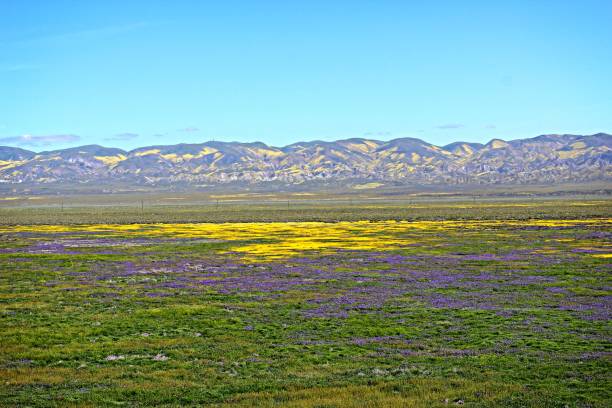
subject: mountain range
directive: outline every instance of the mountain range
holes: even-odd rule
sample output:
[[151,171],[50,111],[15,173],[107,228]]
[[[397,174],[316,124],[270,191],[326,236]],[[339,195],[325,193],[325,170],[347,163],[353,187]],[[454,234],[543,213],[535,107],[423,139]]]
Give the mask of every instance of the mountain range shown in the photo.
[[300,142],[283,147],[273,147],[260,142],[248,143],[211,141],[203,143],[149,146],[127,151],[121,149],[90,145],[38,153],[15,147],[0,147],[0,183],[37,185],[48,183],[96,184],[102,186],[118,182],[138,186],[200,186],[236,183],[258,184],[269,182],[296,184],[319,180],[347,183],[356,182],[384,182],[422,184],[517,184],[579,182],[598,180],[612,180],[612,135],[599,133],[592,135],[543,135],[532,138],[507,141],[494,139],[485,144],[456,142],[443,146],[437,146],[415,138],[401,138],[389,141],[357,138],[328,142],[322,141]]

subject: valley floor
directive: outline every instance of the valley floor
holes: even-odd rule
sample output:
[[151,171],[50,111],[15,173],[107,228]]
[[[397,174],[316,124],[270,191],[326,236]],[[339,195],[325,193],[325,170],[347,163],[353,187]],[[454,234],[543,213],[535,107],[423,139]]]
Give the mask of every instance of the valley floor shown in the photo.
[[491,407],[607,407],[611,400],[612,218],[610,201],[558,201],[553,202],[471,203],[337,207],[277,208],[159,208],[143,210],[68,208],[58,214],[57,209],[2,209],[0,234],[0,406],[116,406],[411,407],[452,406]]

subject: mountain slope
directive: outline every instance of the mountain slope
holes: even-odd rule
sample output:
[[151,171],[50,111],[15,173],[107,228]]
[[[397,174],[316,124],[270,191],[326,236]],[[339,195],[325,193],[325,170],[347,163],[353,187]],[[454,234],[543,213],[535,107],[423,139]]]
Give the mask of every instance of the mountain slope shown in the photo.
[[278,182],[290,184],[318,180],[336,181],[351,180],[373,180],[401,183],[437,184],[448,183],[493,184],[552,183],[612,179],[612,135],[600,133],[591,136],[575,135],[543,135],[532,138],[507,141],[494,139],[486,144],[457,142],[440,147],[415,138],[403,138],[385,141],[358,138],[327,142],[321,141],[301,142],[280,148],[269,146],[263,143],[213,142],[142,147],[131,151],[92,145],[38,153],[11,147],[0,147],[0,183],[109,183],[116,181],[136,185],[205,185],[237,182],[246,183]]

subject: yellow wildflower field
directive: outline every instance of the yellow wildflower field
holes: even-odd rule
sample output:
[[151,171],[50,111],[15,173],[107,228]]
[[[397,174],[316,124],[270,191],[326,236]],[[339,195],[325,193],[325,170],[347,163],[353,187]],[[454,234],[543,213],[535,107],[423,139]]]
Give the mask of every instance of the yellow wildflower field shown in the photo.
[[563,220],[559,219],[520,221],[513,220],[463,221],[371,221],[314,222],[204,223],[156,224],[117,224],[14,226],[0,227],[0,233],[79,233],[100,234],[107,236],[134,236],[188,238],[198,238],[236,242],[231,251],[242,253],[251,260],[284,258],[313,251],[323,254],[341,250],[365,250],[369,251],[402,249],[411,245],[427,243],[436,246],[435,233],[448,231],[456,234],[500,229],[496,236],[507,236],[513,229],[537,227],[541,228],[583,226],[595,225],[606,226],[612,225],[612,219],[595,219]]

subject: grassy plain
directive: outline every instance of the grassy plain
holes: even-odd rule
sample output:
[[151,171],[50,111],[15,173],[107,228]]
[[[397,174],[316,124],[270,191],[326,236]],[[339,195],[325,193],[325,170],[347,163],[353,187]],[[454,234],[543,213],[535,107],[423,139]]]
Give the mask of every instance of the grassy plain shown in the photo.
[[0,225],[26,225],[41,224],[60,225],[108,223],[113,224],[138,223],[191,223],[204,222],[213,223],[236,222],[287,222],[310,221],[333,222],[343,221],[426,220],[512,220],[565,218],[588,218],[609,216],[612,212],[612,200],[607,196],[583,196],[549,197],[528,199],[514,198],[442,198],[362,199],[322,199],[274,197],[263,201],[260,196],[255,200],[223,196],[223,200],[190,201],[188,196],[174,197],[186,200],[175,203],[166,196],[159,198],[128,196],[125,200],[99,201],[91,202],[88,196],[78,196],[64,201],[47,197],[27,203],[11,200],[0,202]]
[[391,203],[247,204],[136,207],[132,206],[1,208],[0,217],[0,406],[132,406],[407,407],[452,406],[607,407],[611,400],[611,268],[611,200],[472,201]]

